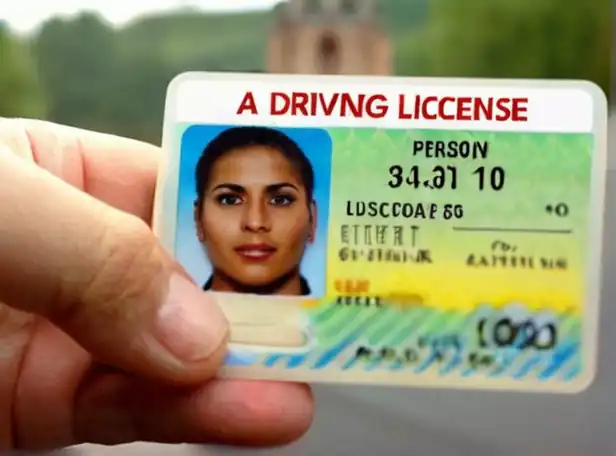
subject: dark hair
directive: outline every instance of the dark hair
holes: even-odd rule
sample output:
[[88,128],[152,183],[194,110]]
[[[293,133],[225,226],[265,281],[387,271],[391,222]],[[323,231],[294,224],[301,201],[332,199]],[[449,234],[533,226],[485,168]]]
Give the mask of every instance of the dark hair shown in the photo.
[[200,158],[195,171],[196,175],[197,205],[201,206],[205,190],[208,184],[213,166],[222,157],[233,150],[255,145],[273,148],[282,154],[299,174],[306,191],[308,203],[312,203],[314,187],[314,171],[310,162],[295,141],[281,131],[265,127],[247,126],[235,127],[225,130],[212,140],[205,148]]

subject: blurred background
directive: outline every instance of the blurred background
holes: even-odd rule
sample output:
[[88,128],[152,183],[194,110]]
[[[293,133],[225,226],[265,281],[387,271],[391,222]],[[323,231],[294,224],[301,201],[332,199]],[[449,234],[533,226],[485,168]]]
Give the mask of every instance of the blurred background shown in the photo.
[[[35,117],[160,143],[166,85],[173,76],[187,70],[389,74],[419,76],[460,76],[589,79],[610,91],[610,38],[611,6],[609,0],[323,0],[289,0],[292,5],[274,0],[125,0],[56,0],[45,3],[41,0],[4,1],[0,11],[0,116]],[[317,45],[325,62],[306,64],[313,56],[308,50]],[[362,66],[356,61],[363,52],[369,60]],[[317,34],[328,32],[327,37],[318,38]]]

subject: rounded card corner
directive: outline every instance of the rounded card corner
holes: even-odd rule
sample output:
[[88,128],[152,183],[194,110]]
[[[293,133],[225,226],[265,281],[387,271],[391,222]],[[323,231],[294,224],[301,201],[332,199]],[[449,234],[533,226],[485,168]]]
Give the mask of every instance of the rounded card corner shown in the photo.
[[591,97],[593,101],[593,104],[598,105],[605,108],[607,114],[608,99],[606,93],[600,85],[593,81],[587,80],[575,80],[575,85],[585,93]]
[[579,381],[574,385],[570,388],[570,393],[576,395],[581,394],[585,392],[591,388],[595,381],[597,376],[595,371],[597,370],[593,369],[580,376]]
[[187,82],[194,80],[198,73],[193,71],[186,71],[188,72],[183,72],[176,75],[170,80],[167,86],[167,99],[174,98],[177,94],[180,86]]

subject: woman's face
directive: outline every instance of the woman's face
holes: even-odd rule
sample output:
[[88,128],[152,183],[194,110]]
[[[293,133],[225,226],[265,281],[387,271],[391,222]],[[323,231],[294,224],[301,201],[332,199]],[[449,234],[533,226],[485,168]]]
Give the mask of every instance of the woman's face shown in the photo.
[[264,286],[282,277],[299,265],[307,243],[313,240],[316,217],[315,208],[307,199],[306,192],[298,173],[281,153],[273,149],[260,146],[252,146],[229,152],[218,160],[212,169],[208,186],[205,190],[201,214],[197,214],[198,237],[205,245],[213,266],[235,281],[247,286]]

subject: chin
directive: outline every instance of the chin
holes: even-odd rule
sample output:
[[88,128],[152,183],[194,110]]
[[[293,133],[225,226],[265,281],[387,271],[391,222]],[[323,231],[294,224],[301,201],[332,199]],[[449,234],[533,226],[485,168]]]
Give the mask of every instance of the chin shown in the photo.
[[251,265],[248,267],[238,268],[238,274],[231,274],[230,276],[239,284],[247,286],[264,286],[276,280],[277,276],[267,267],[263,267],[266,265]]
[[283,277],[270,275],[269,273],[267,276],[259,274],[249,275],[244,274],[240,277],[232,277],[233,280],[238,293],[244,292],[262,294],[274,294],[274,290],[278,289],[284,281],[279,280]]
[[241,287],[247,288],[262,287],[266,287],[275,281],[271,278],[265,278],[267,279],[259,278],[247,278],[245,277],[236,281]]

